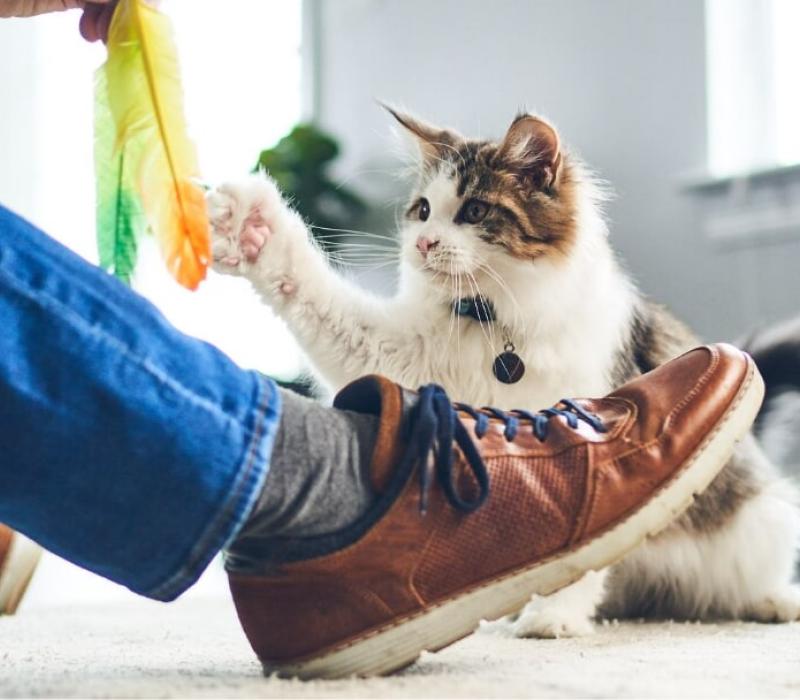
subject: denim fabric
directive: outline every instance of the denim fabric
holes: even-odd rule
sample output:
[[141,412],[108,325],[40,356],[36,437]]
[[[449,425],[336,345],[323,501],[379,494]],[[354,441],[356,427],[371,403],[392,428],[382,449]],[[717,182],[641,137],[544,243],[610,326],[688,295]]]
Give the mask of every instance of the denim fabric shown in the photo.
[[149,302],[103,271],[91,265],[21,219],[0,206],[0,519],[64,558],[154,599],[171,600],[193,584],[214,556],[240,530],[264,484],[280,412],[280,398],[275,384],[254,372],[242,370],[213,346],[177,332]]

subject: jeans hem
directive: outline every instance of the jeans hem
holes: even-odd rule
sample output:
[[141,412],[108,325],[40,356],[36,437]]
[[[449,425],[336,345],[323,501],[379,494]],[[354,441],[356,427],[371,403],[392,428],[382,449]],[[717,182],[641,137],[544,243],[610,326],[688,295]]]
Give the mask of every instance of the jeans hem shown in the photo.
[[173,601],[194,584],[213,559],[238,533],[244,525],[262,491],[269,469],[272,447],[279,422],[273,418],[279,416],[281,408],[281,397],[276,385],[270,379],[254,373],[258,385],[258,398],[252,434],[242,462],[230,487],[228,495],[209,525],[201,535],[184,563],[162,583],[146,591],[136,591],[147,597],[164,602]]

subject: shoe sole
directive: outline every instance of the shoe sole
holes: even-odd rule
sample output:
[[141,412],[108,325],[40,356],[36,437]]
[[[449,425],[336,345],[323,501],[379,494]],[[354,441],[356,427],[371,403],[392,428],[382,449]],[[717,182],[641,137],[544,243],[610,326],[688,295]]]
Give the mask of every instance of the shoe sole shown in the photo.
[[423,651],[437,651],[471,634],[483,620],[493,620],[520,610],[534,594],[548,595],[578,580],[590,570],[601,570],[617,562],[646,539],[658,535],[692,504],[696,494],[702,493],[727,462],[736,443],[744,437],[752,425],[762,402],[764,391],[763,381],[750,360],[748,375],[734,400],[715,428],[688,459],[680,473],[647,504],[611,529],[577,549],[492,581],[380,630],[372,632],[316,657],[293,663],[278,665],[263,663],[265,675],[275,673],[283,677],[298,677],[302,679],[382,675],[398,670],[413,663]]
[[9,549],[0,573],[0,614],[14,614],[18,607],[25,593],[42,554],[42,550],[37,544],[18,532],[14,532]]

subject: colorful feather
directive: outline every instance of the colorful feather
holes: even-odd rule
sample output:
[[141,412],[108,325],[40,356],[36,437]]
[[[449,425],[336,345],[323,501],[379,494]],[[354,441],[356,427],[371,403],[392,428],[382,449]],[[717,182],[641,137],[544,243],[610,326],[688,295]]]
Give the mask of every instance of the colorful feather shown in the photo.
[[101,265],[128,282],[134,269],[139,236],[149,226],[157,238],[168,268],[178,282],[193,290],[204,279],[210,255],[209,229],[203,192],[195,182],[199,174],[195,150],[186,133],[176,51],[168,18],[143,0],[121,0],[113,17],[108,40],[108,59],[98,72],[96,82],[96,159],[98,244]]

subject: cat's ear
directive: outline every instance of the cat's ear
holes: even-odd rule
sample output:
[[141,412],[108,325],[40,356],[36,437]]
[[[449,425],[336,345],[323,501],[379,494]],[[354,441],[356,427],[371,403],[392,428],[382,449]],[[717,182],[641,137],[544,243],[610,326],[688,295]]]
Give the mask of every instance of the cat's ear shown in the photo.
[[560,174],[562,158],[559,136],[554,128],[542,119],[526,114],[516,117],[499,147],[497,158],[505,165],[519,172],[521,176],[532,181],[538,189],[549,190],[556,188]]
[[443,159],[447,156],[448,152],[452,153],[463,138],[458,134],[450,130],[436,127],[383,103],[381,104],[409,134],[413,136],[419,148],[422,158],[426,161],[438,161]]

